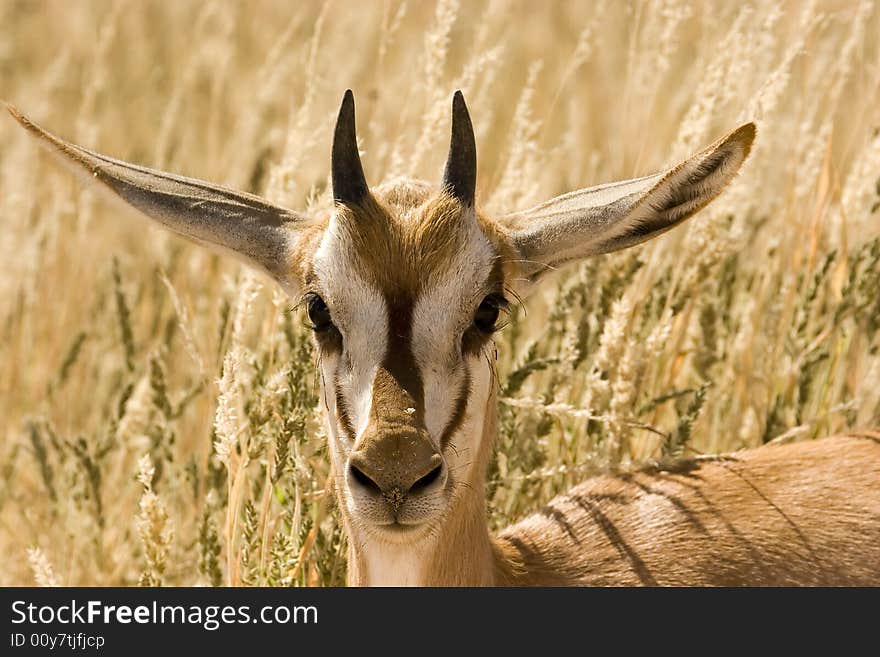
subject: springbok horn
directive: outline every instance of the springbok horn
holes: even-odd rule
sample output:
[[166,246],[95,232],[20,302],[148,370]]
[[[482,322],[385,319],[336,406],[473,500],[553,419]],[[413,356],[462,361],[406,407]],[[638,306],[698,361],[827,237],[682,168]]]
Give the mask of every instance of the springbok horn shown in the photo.
[[473,207],[475,200],[476,174],[477,159],[475,139],[472,124],[462,92],[459,90],[454,94],[452,108],[452,123],[450,147],[445,169],[443,182],[448,191],[465,205]]
[[341,203],[357,204],[368,194],[368,188],[359,155],[356,136],[355,111],[353,94],[350,89],[345,92],[339,112],[335,128],[332,148],[331,165],[333,196],[334,200]]

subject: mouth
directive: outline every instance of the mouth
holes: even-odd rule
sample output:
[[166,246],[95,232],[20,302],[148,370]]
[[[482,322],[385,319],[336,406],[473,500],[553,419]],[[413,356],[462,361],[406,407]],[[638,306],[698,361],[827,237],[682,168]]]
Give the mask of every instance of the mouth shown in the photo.
[[413,524],[406,524],[395,521],[381,527],[385,530],[393,533],[404,534],[415,532],[417,530],[421,527],[423,523]]
[[398,519],[393,521],[387,522],[374,525],[375,529],[376,535],[386,541],[391,543],[410,542],[418,539],[424,535],[429,525],[427,522],[400,522]]
[[403,534],[412,533],[423,527],[425,523],[421,522],[402,522],[399,520],[393,520],[393,521],[382,523],[378,525],[381,530],[396,534]]
[[346,504],[354,522],[369,530],[373,534],[383,536],[392,541],[411,541],[430,531],[443,516],[448,505],[447,490],[432,490],[404,496],[398,499],[390,499],[387,494],[365,488],[356,481],[349,481],[347,487]]

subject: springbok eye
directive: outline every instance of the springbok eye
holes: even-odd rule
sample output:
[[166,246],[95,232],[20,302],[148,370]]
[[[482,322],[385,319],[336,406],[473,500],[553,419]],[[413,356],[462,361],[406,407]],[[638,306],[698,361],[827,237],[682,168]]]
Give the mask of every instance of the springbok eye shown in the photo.
[[500,312],[506,308],[508,304],[507,300],[500,294],[490,294],[484,298],[477,310],[474,317],[473,323],[475,327],[484,333],[491,333],[500,328],[497,324]]
[[320,296],[314,294],[309,297],[307,304],[307,310],[312,329],[316,332],[321,332],[331,328],[333,324],[329,309],[325,302]]

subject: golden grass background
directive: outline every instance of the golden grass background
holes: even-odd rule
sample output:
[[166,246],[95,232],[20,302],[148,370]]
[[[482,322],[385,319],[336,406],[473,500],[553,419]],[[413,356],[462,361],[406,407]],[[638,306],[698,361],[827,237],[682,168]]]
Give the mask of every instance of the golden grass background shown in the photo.
[[[463,88],[476,126],[480,161],[477,201],[491,211],[515,210],[571,189],[652,172],[676,161],[749,118],[759,121],[758,142],[740,178],[722,197],[686,226],[638,249],[593,260],[550,282],[500,336],[502,434],[491,473],[489,520],[501,527],[594,471],[784,440],[809,439],[850,428],[880,425],[880,50],[880,8],[873,2],[546,2],[480,0],[476,2],[145,2],[0,0],[0,95],[50,129],[89,148],[132,161],[250,190],[295,208],[327,208],[331,127],[344,88],[355,90],[365,170],[372,183],[403,174],[438,181],[447,150],[451,92]],[[345,547],[327,491],[328,465],[315,400],[311,347],[300,317],[269,283],[104,203],[44,156],[10,118],[2,118],[0,133],[0,584],[212,584],[333,585],[345,582]],[[217,455],[214,444],[231,429],[237,432],[232,453]]]

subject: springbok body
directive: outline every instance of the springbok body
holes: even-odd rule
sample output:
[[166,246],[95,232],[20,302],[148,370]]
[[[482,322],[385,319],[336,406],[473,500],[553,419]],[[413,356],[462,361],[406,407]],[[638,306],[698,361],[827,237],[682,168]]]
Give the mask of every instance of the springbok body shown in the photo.
[[880,584],[880,434],[834,437],[782,446],[771,445],[713,459],[680,463],[673,471],[632,473],[594,478],[556,498],[538,513],[504,530],[496,540],[497,583],[528,585],[854,585]]
[[326,414],[336,493],[349,541],[349,582],[358,585],[674,584],[879,584],[880,570],[880,444],[875,437],[840,437],[782,447],[765,447],[724,458],[681,465],[675,472],[636,473],[592,479],[550,503],[545,509],[492,537],[487,527],[485,477],[496,435],[493,335],[512,295],[524,298],[548,272],[586,257],[635,245],[668,230],[701,209],[727,186],[747,156],[756,130],[748,123],[674,168],[655,175],[572,192],[523,212],[490,219],[475,208],[476,150],[470,119],[460,92],[455,95],[450,150],[441,188],[410,179],[369,188],[358,156],[352,94],[347,91],[336,123],[331,160],[334,208],[324,216],[308,216],[269,204],[258,197],[118,161],[62,141],[10,108],[14,117],[41,141],[144,214],[184,237],[234,254],[275,279],[291,297],[306,306],[320,357],[321,398]]

